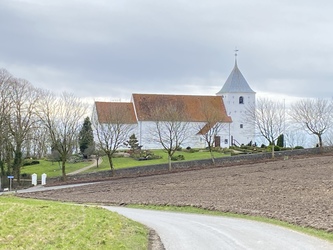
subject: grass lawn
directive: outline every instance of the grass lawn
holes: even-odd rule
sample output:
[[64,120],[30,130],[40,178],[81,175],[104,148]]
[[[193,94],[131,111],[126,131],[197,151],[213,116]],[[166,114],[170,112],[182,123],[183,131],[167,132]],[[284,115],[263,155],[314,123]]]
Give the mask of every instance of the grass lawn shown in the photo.
[[[168,157],[166,151],[159,149],[161,150],[151,150],[154,154],[163,157],[159,159],[149,160],[145,160],[139,161],[132,158],[126,157],[121,157],[113,158],[114,167],[117,169],[132,167],[149,165],[160,164],[164,164],[168,162]],[[62,175],[61,169],[61,165],[57,162],[53,162],[45,160],[39,160],[40,164],[24,166],[21,170],[21,173],[31,174],[36,173],[39,179],[43,173],[47,173],[47,178],[52,177],[57,177]],[[210,152],[205,151],[192,153],[184,150],[185,151],[177,151],[173,156],[182,155],[185,157],[185,161],[198,160],[203,159],[207,159],[211,158]],[[92,164],[92,160],[90,161],[81,162],[75,163],[66,163],[66,172],[67,174]],[[105,155],[101,164],[99,164],[99,167],[94,167],[87,170],[83,173],[98,171],[110,170],[109,162]],[[214,152],[214,157],[221,157],[230,156],[230,153],[226,154]]]
[[0,249],[73,249],[83,250],[84,249],[147,249],[148,243],[148,229],[142,225],[117,214],[98,207],[85,206],[49,201],[44,201],[29,199],[24,199],[6,195],[0,197]]
[[[132,167],[141,166],[160,164],[168,163],[168,158],[167,153],[163,150],[151,150],[154,154],[162,157],[161,159],[145,160],[139,161],[129,157],[121,157],[113,158],[114,168],[117,169]],[[185,161],[188,161],[204,159],[209,159],[212,157],[208,151],[196,152],[193,153],[185,151],[177,151],[173,156],[182,155],[185,157]],[[84,172],[86,173],[95,171],[99,171],[110,170],[110,166],[108,160],[106,156],[104,156],[103,161],[98,168],[94,167]],[[230,153],[226,154],[214,152],[214,157],[216,158],[221,157],[230,156]]]
[[[58,164],[58,162],[53,162],[45,160],[39,160],[40,164],[32,165],[30,165],[22,167],[21,171],[22,175],[24,173],[31,174],[35,173],[38,175],[38,179],[41,175],[41,174],[46,173],[48,178],[49,177],[54,177],[61,176],[62,174],[61,165]],[[70,163],[66,163],[66,173],[69,173],[92,164],[92,161],[84,161],[86,162]]]

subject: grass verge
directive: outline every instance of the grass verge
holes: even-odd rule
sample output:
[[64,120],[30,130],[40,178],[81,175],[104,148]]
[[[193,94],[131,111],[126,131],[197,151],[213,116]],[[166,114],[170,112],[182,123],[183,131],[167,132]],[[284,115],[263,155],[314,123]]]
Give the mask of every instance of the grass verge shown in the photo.
[[333,242],[333,233],[330,233],[324,230],[320,230],[312,228],[299,226],[286,222],[274,219],[256,216],[245,215],[226,212],[214,211],[199,208],[188,206],[181,207],[175,206],[166,206],[144,205],[135,205],[133,204],[126,207],[146,209],[159,210],[175,212],[190,213],[202,214],[218,216],[223,216],[235,218],[247,219],[261,222],[268,223],[284,227],[296,231],[320,238],[328,241]]
[[0,196],[0,249],[96,249],[147,249],[148,243],[148,230],[142,225],[117,214],[98,207],[84,206],[58,202],[18,198],[10,195]]

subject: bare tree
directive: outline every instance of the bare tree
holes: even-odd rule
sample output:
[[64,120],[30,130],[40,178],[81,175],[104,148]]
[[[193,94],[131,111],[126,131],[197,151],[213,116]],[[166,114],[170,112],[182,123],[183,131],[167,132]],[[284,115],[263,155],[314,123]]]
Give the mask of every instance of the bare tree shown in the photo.
[[224,117],[226,116],[219,110],[221,109],[213,109],[215,108],[204,104],[201,108],[203,112],[203,116],[205,125],[202,128],[202,123],[198,123],[198,131],[199,129],[198,135],[200,135],[206,143],[211,156],[212,161],[215,166],[215,159],[213,151],[214,146],[217,135],[224,129],[226,124],[225,122],[228,121],[228,117]]
[[[10,89],[11,81],[13,77],[8,71],[4,69],[0,69],[0,129],[0,171],[1,169],[0,175],[1,177],[6,176],[6,173],[9,174],[11,165],[11,154],[12,156],[11,142],[9,136],[9,131],[7,122],[9,121],[8,117],[10,113],[10,103],[11,103],[9,98],[10,94]],[[2,189],[1,184],[4,180],[0,179],[0,189]],[[7,169],[5,168],[7,164]]]
[[62,179],[66,181],[66,163],[68,159],[72,154],[77,142],[78,134],[80,130],[82,121],[87,111],[87,104],[82,101],[77,97],[72,94],[64,93],[60,96],[56,96],[50,92],[46,91],[43,91],[43,96],[40,103],[39,110],[39,115],[44,125],[47,129],[51,144],[53,148],[58,154],[61,161],[62,175]]
[[265,138],[272,147],[272,157],[274,157],[274,148],[275,142],[280,135],[284,133],[286,124],[285,109],[284,104],[281,102],[275,101],[265,98],[257,100],[255,108],[251,107],[247,109],[246,116],[246,121],[251,124],[253,124],[256,130],[259,135]]
[[154,139],[157,142],[165,149],[168,155],[169,170],[171,171],[172,168],[171,163],[171,159],[173,155],[182,144],[189,136],[190,126],[190,122],[188,122],[187,115],[181,105],[177,105],[177,103],[163,103],[163,105],[156,106],[152,113],[155,120],[154,123],[154,127],[151,132]]
[[130,103],[102,102],[95,102],[94,113],[92,117],[92,124],[94,128],[97,140],[97,148],[105,153],[108,158],[109,163],[113,176],[114,172],[114,166],[112,158],[116,152],[126,141],[131,133],[133,133],[133,129],[135,128],[136,122],[133,109]]
[[323,146],[323,141],[322,137],[324,133],[325,133],[332,127],[333,123],[333,106],[332,101],[327,100],[323,99],[303,99],[298,101],[291,106],[291,111],[290,115],[294,122],[299,125],[299,127],[303,129],[308,133],[317,136],[319,148]]
[[300,131],[299,128],[293,127],[291,127],[287,130],[289,131],[285,133],[287,143],[288,142],[289,147],[293,148],[297,146],[305,146],[307,142],[306,135],[304,131]]
[[11,105],[11,110],[8,117],[7,123],[12,140],[14,153],[14,160],[13,167],[14,173],[18,181],[20,181],[20,171],[22,166],[23,156],[23,151],[22,151],[24,144],[29,138],[29,134],[33,129],[37,121],[36,113],[36,109],[39,98],[39,92],[27,81],[23,79],[13,79],[10,88],[10,95],[9,97]]

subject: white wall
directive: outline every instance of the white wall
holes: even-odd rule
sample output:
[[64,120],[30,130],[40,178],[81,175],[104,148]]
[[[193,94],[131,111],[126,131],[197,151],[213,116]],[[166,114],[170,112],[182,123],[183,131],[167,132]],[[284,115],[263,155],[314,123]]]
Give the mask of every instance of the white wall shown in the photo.
[[[255,93],[229,93],[222,96],[228,115],[231,116],[233,122],[230,127],[230,140],[232,138],[240,144],[247,144],[251,141],[254,142],[255,134],[255,130],[254,125],[252,125],[246,121],[246,117],[247,109],[251,108],[255,108]],[[243,104],[239,104],[239,98],[243,96]]]

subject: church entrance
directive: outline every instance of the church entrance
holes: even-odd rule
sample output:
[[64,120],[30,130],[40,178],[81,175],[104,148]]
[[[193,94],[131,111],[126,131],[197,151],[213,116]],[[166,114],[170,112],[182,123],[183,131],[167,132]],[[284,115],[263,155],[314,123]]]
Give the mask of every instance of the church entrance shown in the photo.
[[215,144],[215,147],[220,147],[221,146],[220,142],[221,144],[221,140],[220,136],[215,136],[214,140]]

